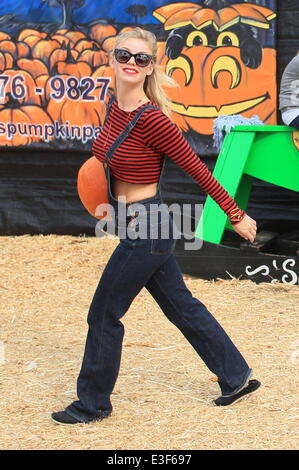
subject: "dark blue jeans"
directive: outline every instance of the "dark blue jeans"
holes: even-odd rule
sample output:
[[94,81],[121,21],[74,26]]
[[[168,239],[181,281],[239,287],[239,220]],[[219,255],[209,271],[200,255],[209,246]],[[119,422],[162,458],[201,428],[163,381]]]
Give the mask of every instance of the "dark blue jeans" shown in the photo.
[[299,116],[297,116],[289,125],[290,127],[294,127],[295,129],[299,130]]
[[[91,304],[88,315],[88,332],[82,365],[77,384],[77,393],[79,399],[66,408],[67,413],[78,419],[86,422],[109,414],[112,409],[110,397],[119,373],[124,329],[121,319],[143,287],[147,289],[170,321],[177,326],[207,366],[217,377],[222,394],[228,395],[234,393],[245,384],[252,372],[236,347],[220,325],[203,304],[195,298],[185,284],[178,264],[173,254],[178,233],[173,220],[173,215],[164,209],[163,216],[157,220],[157,205],[163,202],[158,192],[155,197],[139,201],[143,206],[139,212],[134,211],[123,220],[118,221],[120,241],[110,258],[102,274]],[[149,232],[146,238],[133,238],[144,223]],[[122,231],[123,227],[128,229],[126,235]],[[115,205],[115,199],[110,201]],[[126,204],[127,210],[131,204]]]

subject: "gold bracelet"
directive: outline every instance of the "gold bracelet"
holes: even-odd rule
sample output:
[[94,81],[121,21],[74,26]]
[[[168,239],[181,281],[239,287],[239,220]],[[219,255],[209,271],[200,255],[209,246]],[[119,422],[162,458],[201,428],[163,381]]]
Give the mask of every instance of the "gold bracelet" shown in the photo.
[[240,221],[244,218],[245,214],[246,213],[242,210],[238,208],[236,208],[231,210],[228,216],[229,220],[232,224],[234,222],[238,222]]

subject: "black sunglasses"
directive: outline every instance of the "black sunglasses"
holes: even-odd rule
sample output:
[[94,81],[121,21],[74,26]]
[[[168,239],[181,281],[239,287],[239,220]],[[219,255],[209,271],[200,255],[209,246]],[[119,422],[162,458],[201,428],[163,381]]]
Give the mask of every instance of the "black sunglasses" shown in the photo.
[[143,53],[141,53],[133,54],[126,50],[122,49],[115,49],[114,52],[115,57],[118,63],[126,63],[131,59],[129,58],[134,57],[136,65],[141,67],[145,67],[149,65],[154,56]]

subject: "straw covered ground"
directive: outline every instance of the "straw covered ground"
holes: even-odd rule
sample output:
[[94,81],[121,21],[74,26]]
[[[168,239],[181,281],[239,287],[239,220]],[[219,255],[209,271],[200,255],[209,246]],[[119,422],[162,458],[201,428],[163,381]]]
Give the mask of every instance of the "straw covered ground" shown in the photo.
[[207,281],[184,276],[187,285],[194,295],[203,301],[224,327],[254,370],[254,376],[262,381],[262,387],[253,396],[230,407],[219,408],[212,405],[212,400],[220,394],[217,381],[179,331],[166,319],[156,303],[144,288],[137,296],[123,320],[126,329],[120,374],[113,395],[114,414],[104,421],[87,425],[59,426],[51,421],[50,412],[62,409],[76,398],[75,387],[87,331],[86,314],[100,275],[118,241],[114,239],[40,235],[36,236],[0,237],[1,255],[1,274],[0,285],[1,307],[0,356],[0,449],[138,449],[157,450],[166,449],[294,449],[298,447],[298,429],[299,413],[298,390],[299,340],[298,324],[299,286],[280,284],[255,284],[250,281],[230,280]]

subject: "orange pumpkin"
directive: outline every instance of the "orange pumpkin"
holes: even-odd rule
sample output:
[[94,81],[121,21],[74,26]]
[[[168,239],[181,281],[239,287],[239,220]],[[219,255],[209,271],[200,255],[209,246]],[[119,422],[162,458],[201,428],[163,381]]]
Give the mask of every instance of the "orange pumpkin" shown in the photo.
[[1,52],[6,52],[11,54],[14,58],[25,57],[29,55],[30,51],[30,47],[24,42],[19,41],[15,43],[11,40],[3,40],[1,41],[0,42],[0,48]]
[[89,63],[89,64],[93,69],[108,62],[107,54],[103,51],[99,50],[99,48],[93,46],[93,48],[82,51],[78,57],[78,62],[82,61],[85,62]]
[[112,36],[110,37],[106,37],[108,38],[104,39],[101,45],[102,49],[107,53],[109,53],[114,49],[116,40],[116,36]]
[[86,77],[90,76],[92,72],[91,68],[88,63],[84,62],[77,62],[74,58],[70,50],[68,48],[67,52],[67,56],[65,60],[56,62],[56,63],[53,69],[53,74],[64,74],[74,76],[79,78]]
[[14,60],[11,54],[6,52],[4,53],[0,52],[0,70],[1,74],[6,68],[12,68],[13,66],[13,62]]
[[79,197],[86,210],[94,217],[99,219],[106,218],[110,218],[107,191],[107,181],[104,168],[101,162],[95,157],[91,157],[79,169],[77,181],[77,188]]
[[51,54],[49,60],[49,67],[50,71],[52,71],[56,63],[60,61],[64,62],[69,59],[70,55],[75,61],[79,55],[78,51],[71,49],[69,45],[67,46],[63,45],[60,49],[55,49]]
[[65,96],[61,101],[57,101],[51,98],[49,100],[47,111],[54,121],[59,121],[63,123],[69,122],[71,126],[78,126],[89,125],[95,127],[102,125],[100,118],[106,105],[97,98],[93,101],[84,101],[82,100],[74,101]]
[[56,49],[60,49],[61,47],[60,43],[58,41],[50,39],[48,40],[42,39],[36,43],[32,49],[32,55],[34,58],[42,60],[44,63],[48,64],[51,53]]
[[[188,57],[188,61],[183,62],[176,59],[172,61],[166,58],[161,61],[165,69],[180,85],[180,89],[172,88],[168,89],[168,96],[173,102],[172,109],[176,123],[182,125],[182,118],[188,127],[199,133],[209,135],[213,133],[213,122],[219,115],[226,115],[241,114],[245,117],[250,117],[254,114],[258,115],[261,120],[268,118],[267,124],[275,124],[276,89],[270,73],[266,80],[265,70],[275,70],[275,51],[271,49],[264,49],[262,62],[260,67],[256,69],[248,69],[241,59],[239,48],[225,46],[225,54],[222,47],[214,48],[206,46],[199,47],[185,48],[181,51],[184,57]],[[205,66],[193,67],[192,76],[188,67],[188,63],[198,64],[201,63]],[[176,114],[180,120],[176,120]]]
[[102,41],[107,37],[110,36],[114,36],[118,33],[115,27],[111,25],[107,24],[102,24],[98,23],[91,26],[90,31],[90,37],[95,40],[101,45]]
[[21,58],[16,61],[18,68],[24,70],[25,70],[31,74],[31,75],[34,79],[40,75],[47,74],[48,72],[47,66],[40,60],[39,59],[27,58]]
[[33,142],[42,140],[42,136],[37,133],[35,136],[33,131],[31,135],[22,135],[17,132],[17,126],[25,133],[25,125],[36,124],[36,123],[44,125],[53,123],[45,111],[39,106],[27,104],[22,105],[16,100],[12,98],[10,94],[7,94],[8,102],[4,105],[0,105],[0,121],[12,124],[16,129],[16,131],[10,140],[4,135],[0,134],[0,145],[7,146],[13,146],[28,145]]
[[11,54],[11,55],[15,57],[16,55],[17,46],[16,45],[12,40],[8,40],[6,39],[1,41],[0,42],[0,48],[1,52],[7,52]]
[[[275,124],[276,86],[272,71],[275,71],[275,51],[270,48],[264,48],[261,65],[254,69],[246,66],[242,60],[237,35],[229,31],[230,26],[240,22],[262,28],[270,28],[269,22],[276,16],[271,10],[257,5],[247,4],[234,4],[218,11],[193,3],[172,3],[158,8],[152,15],[162,22],[166,31],[170,31],[190,24],[194,29],[186,38],[186,43],[177,58],[171,59],[164,54],[159,54],[160,65],[181,87],[167,89],[167,94],[172,102],[172,117],[180,128],[184,130],[192,129],[198,133],[209,135],[213,134],[213,125],[216,118],[221,115],[242,114],[245,118],[256,114],[268,124]],[[217,38],[217,47],[209,46],[204,30],[207,26],[214,27]],[[232,45],[222,44],[222,40],[226,35],[231,39]],[[197,45],[195,39],[201,39],[201,45]]]
[[56,34],[63,35],[65,35],[65,32],[66,34],[69,30],[65,28],[63,28],[58,30],[54,33]]
[[68,38],[67,37],[60,34],[53,34],[55,35],[51,35],[51,39],[56,40],[63,46],[71,45],[73,48],[74,42],[72,41]]
[[29,46],[31,49],[32,50],[35,45],[41,40],[41,38],[35,35],[32,35],[27,37],[24,39],[24,43],[25,41]]
[[95,41],[90,40],[86,39],[80,39],[75,43],[74,48],[75,49],[80,53],[85,50],[90,49],[92,49],[94,46],[98,48],[98,43]]
[[6,60],[5,56],[1,51],[0,53],[0,70],[1,74],[2,72],[6,67]]
[[5,40],[5,39],[10,40],[11,38],[11,36],[9,34],[2,31],[0,31],[0,41]]
[[43,39],[47,37],[47,33],[41,32],[37,30],[28,28],[27,28],[23,30],[22,30],[19,35],[17,39],[19,40],[17,41],[25,41],[26,43],[26,39],[30,36],[35,36],[39,38],[39,39]]
[[75,43],[76,42],[80,39],[86,39],[86,35],[83,33],[79,31],[67,31],[64,35],[68,38]]
[[24,42],[20,41],[19,40],[16,44],[17,49],[16,52],[16,58],[24,57],[28,57],[30,53],[31,50],[29,45]]

